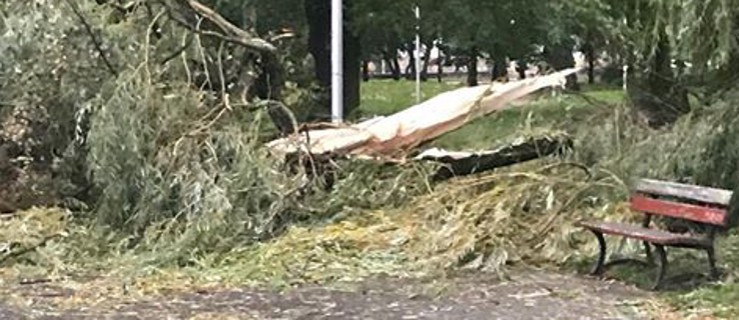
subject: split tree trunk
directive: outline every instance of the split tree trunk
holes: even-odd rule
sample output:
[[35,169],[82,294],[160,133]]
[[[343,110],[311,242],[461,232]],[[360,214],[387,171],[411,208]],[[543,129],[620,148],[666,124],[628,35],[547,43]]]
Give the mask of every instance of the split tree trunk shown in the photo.
[[374,118],[346,127],[312,130],[304,134],[296,134],[269,142],[266,146],[275,154],[299,153],[308,151],[313,154],[358,155],[383,158],[401,156],[409,150],[418,146],[447,132],[453,131],[475,119],[510,107],[511,102],[542,89],[561,85],[565,83],[565,76],[578,71],[573,68],[548,75],[536,77],[520,81],[481,86],[461,88],[441,94],[421,103],[389,116]]

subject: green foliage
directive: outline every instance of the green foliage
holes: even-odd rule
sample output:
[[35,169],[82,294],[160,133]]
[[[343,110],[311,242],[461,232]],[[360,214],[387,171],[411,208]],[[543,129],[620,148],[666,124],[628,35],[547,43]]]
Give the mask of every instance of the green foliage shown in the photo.
[[718,102],[718,106],[721,110],[715,124],[715,133],[707,144],[703,156],[706,162],[705,166],[700,173],[701,183],[723,188],[734,189],[739,187],[739,150],[739,141],[736,140],[739,133],[739,127],[737,122],[739,114],[739,109],[733,103],[739,99],[738,93],[734,93],[725,101]]
[[[38,197],[37,191],[46,190],[50,198],[77,196],[84,182],[85,171],[77,165],[84,159],[84,152],[76,149],[73,143],[76,136],[75,132],[81,130],[78,121],[79,112],[86,107],[110,74],[100,58],[84,28],[67,3],[59,1],[17,1],[0,4],[0,11],[5,12],[0,29],[0,98],[2,102],[0,109],[0,134],[5,140],[17,143],[22,149],[22,156],[29,160],[20,167],[35,180],[48,175],[52,169],[55,173],[54,180],[38,181],[44,184],[36,187],[30,186],[32,193],[20,196],[28,198]],[[100,10],[86,18],[93,23],[102,22],[109,12],[105,10]],[[37,203],[42,204],[56,199],[44,200],[36,198]],[[89,9],[90,2],[83,2],[83,9]],[[12,178],[4,182],[12,185]],[[37,181],[30,181],[31,186]],[[15,196],[8,193],[7,197]]]

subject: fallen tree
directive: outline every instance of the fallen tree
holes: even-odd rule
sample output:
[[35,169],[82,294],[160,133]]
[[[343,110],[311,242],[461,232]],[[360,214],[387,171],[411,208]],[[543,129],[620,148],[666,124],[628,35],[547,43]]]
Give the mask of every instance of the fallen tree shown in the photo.
[[447,180],[456,176],[461,176],[484,172],[498,168],[536,159],[563,151],[572,147],[572,140],[567,134],[558,134],[518,139],[512,143],[490,151],[472,152],[465,152],[449,151],[436,148],[427,150],[415,157],[416,160],[437,162],[444,164],[432,177],[432,182]]
[[424,102],[389,116],[374,118],[354,125],[318,130],[310,130],[272,141],[266,145],[274,154],[281,155],[296,153],[308,153],[316,155],[332,154],[339,155],[356,155],[387,158],[402,158],[408,150],[448,132],[455,130],[475,119],[508,108],[511,102],[544,88],[562,86],[566,83],[566,77],[578,71],[575,67],[548,75],[506,83],[502,83],[459,89],[444,93]]

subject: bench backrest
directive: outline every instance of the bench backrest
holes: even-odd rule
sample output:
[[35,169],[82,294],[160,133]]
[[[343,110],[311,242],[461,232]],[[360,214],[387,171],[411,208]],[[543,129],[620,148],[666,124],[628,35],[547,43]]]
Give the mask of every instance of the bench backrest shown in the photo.
[[727,210],[733,192],[726,190],[663,181],[643,179],[637,182],[634,192],[631,197],[631,206],[633,210],[655,215],[659,215],[719,226],[726,226],[728,222]]

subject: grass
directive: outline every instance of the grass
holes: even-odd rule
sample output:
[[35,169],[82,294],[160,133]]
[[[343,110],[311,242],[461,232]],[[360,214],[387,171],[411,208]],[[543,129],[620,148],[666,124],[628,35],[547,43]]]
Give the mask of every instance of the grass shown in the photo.
[[[374,80],[361,83],[361,100],[358,117],[371,117],[377,115],[389,115],[414,105],[416,104],[415,90],[415,82],[404,80]],[[429,81],[421,83],[421,102],[447,91],[452,90],[461,86],[460,82],[446,82]]]

